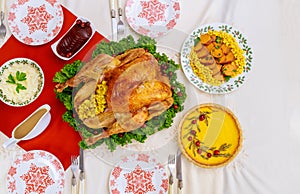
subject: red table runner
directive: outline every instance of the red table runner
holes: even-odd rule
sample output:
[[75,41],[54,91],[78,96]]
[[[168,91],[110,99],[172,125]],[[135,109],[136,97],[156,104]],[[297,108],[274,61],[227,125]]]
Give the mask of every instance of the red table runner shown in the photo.
[[66,111],[64,106],[55,96],[54,89],[55,83],[52,82],[53,77],[64,65],[78,59],[82,60],[86,60],[90,58],[92,48],[94,48],[104,37],[96,32],[87,45],[74,57],[69,61],[64,61],[55,56],[51,49],[51,45],[61,37],[70,27],[76,19],[76,16],[71,13],[70,11],[63,7],[64,19],[64,23],[60,32],[56,38],[47,44],[39,46],[31,46],[23,44],[12,36],[8,40],[0,49],[0,65],[11,59],[20,57],[32,59],[32,60],[36,61],[43,70],[45,77],[45,83],[43,91],[37,99],[32,103],[23,107],[12,107],[7,105],[0,101],[0,130],[10,138],[12,130],[22,121],[41,105],[48,104],[51,106],[51,121],[49,125],[43,133],[32,140],[22,141],[18,143],[21,147],[27,151],[32,150],[45,150],[55,155],[62,163],[65,169],[69,167],[71,155],[79,155],[79,148],[78,143],[81,139],[78,133],[66,123],[62,119],[62,114]]

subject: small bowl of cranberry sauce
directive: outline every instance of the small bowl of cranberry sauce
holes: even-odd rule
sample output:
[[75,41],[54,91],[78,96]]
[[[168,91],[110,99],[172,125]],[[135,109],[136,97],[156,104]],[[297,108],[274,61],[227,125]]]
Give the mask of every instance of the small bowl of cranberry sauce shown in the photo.
[[77,54],[88,42],[92,37],[95,32],[95,29],[91,22],[86,19],[82,18],[77,18],[76,20],[68,31],[57,41],[53,44],[51,46],[52,49],[55,54],[56,55],[60,58],[64,60],[69,60]]

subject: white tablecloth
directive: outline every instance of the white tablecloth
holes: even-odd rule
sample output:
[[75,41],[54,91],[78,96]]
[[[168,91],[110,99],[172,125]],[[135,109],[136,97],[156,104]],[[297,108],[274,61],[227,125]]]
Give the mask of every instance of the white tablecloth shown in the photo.
[[[300,194],[299,174],[300,175],[300,84],[300,66],[298,61],[300,40],[299,32],[300,28],[300,0],[254,0],[250,1],[242,0],[180,0],[181,10],[181,16],[174,30],[166,36],[172,36],[172,33],[179,33],[187,35],[202,24],[221,22],[229,24],[240,30],[247,35],[249,43],[252,47],[254,52],[254,58],[253,69],[246,83],[236,91],[226,95],[211,96],[211,100],[222,104],[230,108],[238,117],[243,129],[244,137],[244,142],[242,151],[234,161],[225,167],[214,169],[201,169],[183,158],[183,178],[184,184],[183,193],[216,194]],[[91,19],[99,32],[107,37],[111,36],[111,28],[109,6],[109,0],[84,0],[70,1],[64,0],[63,4],[76,14]],[[85,159],[87,191],[88,194],[109,193],[108,186],[109,174],[113,167],[100,160],[90,151],[86,151]],[[8,151],[0,149],[0,193],[8,193],[5,186],[5,178],[10,163],[16,154]],[[66,172],[66,180],[65,193],[70,193],[70,172],[69,168]],[[206,95],[194,88],[198,102]],[[1,133],[0,137],[1,143],[7,138]],[[178,46],[178,40],[173,38],[175,46]],[[7,1],[7,8],[11,2]],[[6,127],[2,122],[1,127]],[[126,0],[122,0],[123,6]]]

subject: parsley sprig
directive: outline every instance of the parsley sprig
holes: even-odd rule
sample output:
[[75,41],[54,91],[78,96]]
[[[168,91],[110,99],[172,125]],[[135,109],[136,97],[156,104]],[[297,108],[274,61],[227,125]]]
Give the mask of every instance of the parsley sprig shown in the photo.
[[27,79],[26,77],[26,73],[18,71],[17,70],[15,77],[11,74],[10,73],[6,82],[12,84],[16,85],[16,90],[18,94],[20,90],[26,90],[27,88],[19,82],[25,81]]

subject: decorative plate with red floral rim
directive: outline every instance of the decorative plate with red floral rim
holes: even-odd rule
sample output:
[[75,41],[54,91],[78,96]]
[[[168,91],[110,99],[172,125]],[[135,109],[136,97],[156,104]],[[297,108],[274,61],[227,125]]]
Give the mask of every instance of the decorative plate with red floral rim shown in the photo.
[[166,171],[163,165],[153,158],[146,154],[134,154],[129,156],[122,159],[111,172],[109,183],[110,191],[111,194],[122,194],[126,193],[131,194],[163,194],[167,193],[168,189],[168,179]]
[[46,43],[50,41],[56,37],[60,31],[62,27],[63,23],[63,12],[60,4],[55,0],[38,0],[40,1],[32,0],[17,0],[11,5],[10,10],[8,16],[8,23],[10,30],[14,37],[24,44],[31,45],[41,45]]
[[137,0],[129,0],[126,2],[125,11],[127,21],[131,28],[138,33],[143,35],[152,37],[153,38],[165,35],[169,30],[173,29],[177,22],[180,16],[180,7],[179,0],[141,0],[143,1]]
[[63,192],[65,182],[64,178],[65,176],[63,167],[60,161],[52,154],[48,152],[40,150],[36,150],[27,152],[17,158],[13,163],[8,172],[7,179],[7,187],[8,193],[13,194],[22,193],[27,194],[31,193],[48,194],[62,194]]

